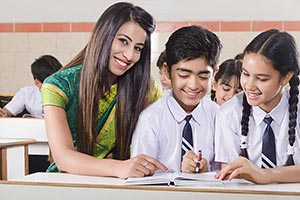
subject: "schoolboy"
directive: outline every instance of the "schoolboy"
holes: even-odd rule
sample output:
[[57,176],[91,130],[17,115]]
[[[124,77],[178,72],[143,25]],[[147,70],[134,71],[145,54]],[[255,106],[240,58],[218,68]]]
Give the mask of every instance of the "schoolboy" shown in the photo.
[[[175,172],[186,171],[181,168],[183,156],[185,152],[182,152],[183,132],[184,127],[189,123],[192,134],[192,145],[188,148],[184,150],[196,156],[196,152],[201,148],[203,157],[201,161],[201,171],[213,170],[218,166],[214,162],[214,121],[217,105],[206,96],[210,84],[212,72],[216,65],[221,48],[220,41],[216,35],[207,29],[199,26],[189,26],[178,29],[170,36],[166,44],[168,76],[171,79],[172,91],[154,103],[141,113],[140,117],[133,136],[131,147],[131,157],[140,154],[146,154],[157,159],[166,165],[170,172]],[[197,163],[193,161],[188,167],[195,168]],[[187,115],[192,115],[188,123],[185,119]]]

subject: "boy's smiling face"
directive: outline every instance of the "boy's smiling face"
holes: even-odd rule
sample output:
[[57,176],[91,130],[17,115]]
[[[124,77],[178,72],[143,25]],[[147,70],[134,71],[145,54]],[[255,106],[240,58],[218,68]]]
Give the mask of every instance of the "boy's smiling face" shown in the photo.
[[171,68],[171,74],[169,71],[169,74],[173,91],[173,95],[176,100],[184,110],[188,113],[192,112],[194,108],[198,105],[200,101],[207,93],[211,79],[212,68],[207,65],[205,58],[201,57],[193,60],[183,60],[175,64]]

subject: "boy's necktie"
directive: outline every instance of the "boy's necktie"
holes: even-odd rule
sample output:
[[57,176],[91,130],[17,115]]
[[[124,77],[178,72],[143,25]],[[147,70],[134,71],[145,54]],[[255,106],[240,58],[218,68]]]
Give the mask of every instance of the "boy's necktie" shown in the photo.
[[264,132],[263,138],[262,151],[262,168],[272,168],[276,167],[276,153],[275,138],[274,133],[270,125],[273,120],[271,117],[265,117],[263,121],[267,124],[267,126]]
[[182,140],[182,149],[181,153],[182,155],[180,156],[184,157],[182,156],[184,155],[186,151],[193,150],[193,141],[192,130],[191,126],[189,122],[192,117],[192,115],[188,115],[185,117],[186,123],[183,129]]

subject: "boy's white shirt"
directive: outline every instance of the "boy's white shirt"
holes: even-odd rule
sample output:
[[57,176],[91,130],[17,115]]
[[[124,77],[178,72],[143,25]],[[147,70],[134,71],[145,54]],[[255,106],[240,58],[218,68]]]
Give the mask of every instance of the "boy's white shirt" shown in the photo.
[[15,116],[22,112],[25,108],[32,116],[40,117],[41,118],[43,117],[42,106],[41,93],[39,89],[39,88],[34,85],[30,86],[28,86],[20,89],[14,96],[13,99],[4,107],[7,109]]
[[[147,154],[157,159],[167,166],[170,172],[180,172],[181,168],[181,155],[182,133],[185,122],[186,113],[174,98],[172,92],[168,92],[160,99],[155,102],[142,112],[135,130],[133,136],[131,147],[131,158],[139,154]],[[209,164],[209,169],[214,170],[219,169],[219,165],[214,163],[214,123],[216,111],[219,107],[207,97],[204,97],[193,111],[192,113],[193,117],[190,121],[192,127],[194,148],[195,153],[200,149],[202,150],[203,158],[206,158]]]

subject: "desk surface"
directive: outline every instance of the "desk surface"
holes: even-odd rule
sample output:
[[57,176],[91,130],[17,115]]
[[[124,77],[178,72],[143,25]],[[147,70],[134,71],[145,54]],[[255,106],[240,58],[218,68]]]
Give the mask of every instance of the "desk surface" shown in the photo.
[[[64,173],[37,173],[9,181],[0,181],[0,189],[6,185],[6,187],[13,186],[32,187],[38,187],[37,191],[42,191],[41,188],[62,188],[66,191],[71,188],[79,188],[98,189],[94,191],[111,189],[116,190],[116,195],[121,195],[123,190],[138,191],[137,195],[142,191],[147,193],[151,196],[152,193],[163,192],[164,195],[170,195],[186,193],[199,193],[211,196],[212,194],[217,195],[229,195],[227,199],[231,199],[237,195],[242,195],[246,194],[251,196],[254,198],[246,197],[250,199],[257,199],[257,197],[268,196],[270,195],[279,199],[297,197],[299,200],[300,192],[300,183],[280,184],[258,185],[237,180],[234,180],[229,182],[225,182],[222,186],[218,185],[207,184],[204,182],[198,185],[177,187],[163,186],[124,186],[125,180],[116,178],[103,177],[87,176],[76,175]],[[168,192],[175,192],[173,194]]]
[[11,138],[32,138],[36,140],[38,142],[46,142],[48,141],[46,133],[45,123],[44,119],[23,118],[20,118],[13,117],[9,118],[0,118],[0,137]]
[[35,140],[33,139],[27,139],[21,138],[23,139],[11,138],[0,138],[0,148],[4,148],[14,146],[22,146],[31,144],[35,143]]

